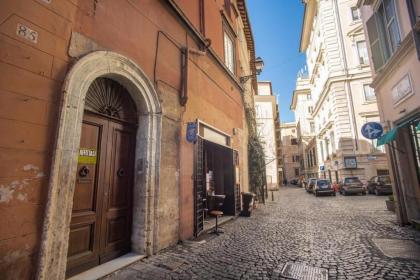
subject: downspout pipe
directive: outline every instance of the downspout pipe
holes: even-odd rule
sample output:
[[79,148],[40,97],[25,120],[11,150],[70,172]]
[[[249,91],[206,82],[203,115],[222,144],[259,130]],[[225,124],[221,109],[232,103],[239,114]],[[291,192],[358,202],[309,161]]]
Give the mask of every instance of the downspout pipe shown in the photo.
[[415,8],[413,1],[414,0],[406,0],[407,7],[411,25],[413,30],[412,33],[413,33],[412,36],[414,37],[415,45],[416,47],[418,60],[420,60],[420,36],[419,31],[415,29],[415,27],[417,23]]
[[339,11],[338,2],[337,0],[334,0],[334,2],[336,13],[336,18],[338,26],[339,35],[339,39],[341,46],[341,50],[343,58],[344,69],[346,78],[345,81],[346,88],[345,89],[347,94],[349,98],[349,105],[351,112],[350,116],[351,118],[351,124],[353,128],[354,142],[354,152],[359,150],[358,149],[358,140],[359,136],[358,135],[357,126],[355,118],[354,104],[353,99],[352,92],[349,81],[348,80],[348,66],[345,47],[344,43],[340,17]]

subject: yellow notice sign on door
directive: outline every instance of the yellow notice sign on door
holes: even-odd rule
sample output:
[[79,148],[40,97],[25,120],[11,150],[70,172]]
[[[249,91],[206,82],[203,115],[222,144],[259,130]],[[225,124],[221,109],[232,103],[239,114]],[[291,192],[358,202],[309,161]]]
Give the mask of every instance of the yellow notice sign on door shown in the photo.
[[97,153],[96,149],[82,148],[80,148],[79,151],[78,163],[81,164],[96,164],[97,157]]

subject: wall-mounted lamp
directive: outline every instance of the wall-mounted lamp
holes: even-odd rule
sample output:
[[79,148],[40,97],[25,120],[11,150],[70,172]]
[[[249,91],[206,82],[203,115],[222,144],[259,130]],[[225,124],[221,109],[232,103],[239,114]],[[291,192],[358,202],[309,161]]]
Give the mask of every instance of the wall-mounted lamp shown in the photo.
[[[261,57],[257,57],[254,62],[256,70],[256,74],[259,75],[261,73],[264,66],[264,63]],[[244,76],[240,77],[240,83],[243,84],[247,81],[248,81],[249,78],[253,77],[253,75],[246,75],[248,76]]]

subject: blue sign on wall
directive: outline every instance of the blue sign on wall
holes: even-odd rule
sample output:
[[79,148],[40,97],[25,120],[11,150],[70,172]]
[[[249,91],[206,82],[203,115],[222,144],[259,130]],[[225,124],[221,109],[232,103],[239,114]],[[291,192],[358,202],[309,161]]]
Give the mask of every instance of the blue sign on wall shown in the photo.
[[362,127],[361,131],[363,136],[368,139],[378,139],[383,133],[383,128],[381,124],[376,122],[369,122],[365,124]]
[[194,143],[197,139],[197,123],[195,122],[188,122],[187,127],[186,136],[186,140],[191,143]]

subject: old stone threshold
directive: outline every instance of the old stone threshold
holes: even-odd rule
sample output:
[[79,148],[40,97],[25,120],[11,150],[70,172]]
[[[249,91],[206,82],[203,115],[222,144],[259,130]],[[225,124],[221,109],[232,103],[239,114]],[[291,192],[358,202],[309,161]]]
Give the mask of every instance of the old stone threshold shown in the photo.
[[72,277],[66,280],[90,280],[99,279],[119,270],[125,267],[146,257],[147,256],[134,253],[129,253],[122,256],[105,263],[83,272]]
[[[142,255],[134,253],[129,253],[122,256],[88,270],[67,279],[68,280],[89,280],[100,279],[134,263],[147,257],[146,255]],[[207,234],[215,228],[215,219],[209,219],[205,225],[204,229],[203,234]],[[237,218],[237,216],[224,216],[219,218],[219,226],[227,223]]]
[[[204,223],[204,226],[203,233],[208,233],[213,230],[215,229],[216,221],[216,219],[212,217],[213,218],[206,219]],[[223,216],[218,218],[218,227],[231,221],[237,218],[237,216]]]

